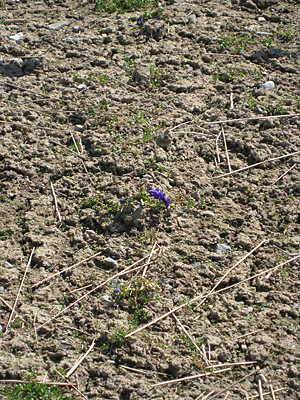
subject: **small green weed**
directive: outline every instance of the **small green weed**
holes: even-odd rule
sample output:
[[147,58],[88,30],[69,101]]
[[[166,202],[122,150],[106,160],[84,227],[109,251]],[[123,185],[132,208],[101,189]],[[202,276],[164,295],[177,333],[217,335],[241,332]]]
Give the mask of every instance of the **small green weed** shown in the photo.
[[39,383],[35,381],[31,381],[33,382],[28,382],[17,385],[12,388],[6,387],[4,391],[7,400],[68,400],[75,400],[75,396],[68,397],[67,398],[65,394],[61,392],[61,388],[58,386],[48,386],[42,383]]
[[112,13],[116,11],[123,13],[136,11],[142,9],[151,4],[156,5],[156,3],[151,0],[96,0],[94,8],[95,11],[102,12],[107,12]]

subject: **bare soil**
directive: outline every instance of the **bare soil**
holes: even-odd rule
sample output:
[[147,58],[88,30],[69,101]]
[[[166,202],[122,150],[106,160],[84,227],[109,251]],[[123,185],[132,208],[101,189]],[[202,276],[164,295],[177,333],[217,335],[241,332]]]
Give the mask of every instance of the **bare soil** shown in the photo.
[[[250,165],[299,151],[300,103],[299,80],[299,1],[265,0],[200,1],[168,1],[151,11],[150,5],[140,25],[138,19],[145,10],[119,14],[94,11],[94,4],[58,0],[41,2],[8,0],[1,7],[0,41],[0,106],[0,313],[1,335],[0,380],[26,380],[34,371],[37,381],[62,381],[54,369],[66,373],[95,340],[96,345],[69,380],[89,399],[195,399],[214,391],[217,399],[225,398],[227,391],[217,394],[252,372],[251,376],[229,389],[229,400],[258,396],[258,376],[262,373],[264,393],[272,384],[278,399],[300,399],[299,366],[300,362],[299,309],[300,272],[298,259],[244,283],[239,282],[295,257],[300,250],[300,185],[299,180],[300,158],[297,154],[239,172],[234,172]],[[157,241],[145,276],[142,269],[119,276],[79,301],[87,292],[145,256],[146,263]],[[252,364],[230,366],[230,371],[158,386],[154,384],[217,370],[206,366],[252,362]],[[189,339],[172,314],[128,337],[134,331],[188,301],[175,315],[195,342]],[[13,306],[32,249],[33,255],[10,326],[6,327],[11,309],[2,300]],[[146,193],[158,187],[171,202],[167,208]],[[265,239],[263,244],[235,268],[216,286],[224,274]],[[94,258],[52,278],[51,276],[98,253]],[[209,293],[215,286],[219,293],[194,302],[194,297]],[[61,223],[56,212],[51,183],[55,191]],[[268,81],[275,83],[271,91],[261,86]],[[9,38],[21,32],[24,36],[18,40]],[[1,391],[9,384],[0,383]]]

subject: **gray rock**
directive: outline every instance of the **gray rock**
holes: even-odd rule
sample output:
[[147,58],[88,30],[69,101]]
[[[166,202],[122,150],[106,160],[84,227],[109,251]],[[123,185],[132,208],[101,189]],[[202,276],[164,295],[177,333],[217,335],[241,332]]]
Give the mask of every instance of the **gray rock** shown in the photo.
[[107,303],[105,304],[110,303],[112,302],[112,301],[109,295],[103,295],[100,299],[100,301],[103,303]]
[[11,268],[15,267],[10,263],[7,261],[5,261],[5,267],[10,269]]
[[72,22],[68,21],[60,21],[53,24],[51,24],[47,27],[51,30],[58,30],[66,26],[67,26]]
[[215,214],[211,211],[203,211],[202,214],[202,216],[207,217],[209,217],[214,218]]
[[108,257],[104,259],[105,263],[111,266],[115,266],[119,263],[117,261],[110,257]]
[[0,286],[0,291],[4,291],[4,287],[2,286]]
[[85,84],[81,84],[76,88],[80,91],[86,88],[86,85]]
[[231,251],[231,247],[225,244],[219,243],[217,244],[216,244],[215,248],[215,252],[218,253],[224,253],[228,251]]

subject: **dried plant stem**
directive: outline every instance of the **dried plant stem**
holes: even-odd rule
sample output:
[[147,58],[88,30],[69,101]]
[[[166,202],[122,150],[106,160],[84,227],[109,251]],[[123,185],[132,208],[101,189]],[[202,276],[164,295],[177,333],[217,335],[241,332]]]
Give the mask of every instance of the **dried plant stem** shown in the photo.
[[290,262],[294,261],[300,257],[300,254],[298,254],[298,255],[287,261],[276,266],[269,270],[271,271],[266,275],[266,279],[269,279],[273,272],[274,272],[279,268],[289,263]]
[[200,400],[201,398],[205,393],[205,391],[201,393],[195,400]]
[[208,365],[210,364],[207,359],[206,355],[199,347],[192,336],[191,336],[182,324],[175,314],[173,313],[172,315],[174,319],[175,319],[179,326],[183,331],[186,335],[191,341],[195,347],[200,353],[206,364]]
[[205,396],[200,399],[202,400],[207,400],[215,391],[214,390],[212,391]]
[[249,377],[258,372],[255,370],[245,376],[232,384],[226,388],[224,389],[212,396],[210,400],[214,399],[214,398],[218,397],[222,394],[226,392],[230,389],[234,387]]
[[197,379],[205,376],[214,375],[218,373],[220,373],[225,372],[230,370],[230,368],[225,368],[227,369],[216,371],[218,372],[212,373],[210,372],[202,374],[194,375],[169,381],[161,382],[150,386],[154,387],[161,386],[174,383],[180,382],[184,381]]
[[224,400],[227,400],[228,396],[229,398],[229,393],[228,391],[224,398]]
[[264,327],[263,329],[260,329],[246,334],[239,336],[235,338],[236,340],[250,335],[263,331],[264,331]]
[[[222,277],[214,286],[210,291],[207,296],[211,295],[214,291],[220,284],[232,271],[235,268],[243,262],[250,256],[260,247],[264,244],[266,240],[264,240],[258,244],[255,248],[248,253],[232,267],[225,273]],[[199,303],[201,304],[197,305],[197,309],[204,301],[205,303],[206,298],[205,298]],[[199,316],[195,318],[198,319],[199,317]]]
[[149,265],[150,265],[150,262],[155,248],[157,244],[157,241],[155,241],[155,242],[150,253],[148,260],[144,268],[142,276],[143,277],[145,276]]
[[[44,97],[49,98],[49,97],[43,94],[37,93],[39,92],[32,91],[32,90],[21,87],[7,82],[5,81],[0,81],[0,85],[1,84],[13,87],[20,90],[30,92],[35,94],[39,96],[43,96]],[[55,99],[58,100],[60,99]]]
[[[50,386],[73,386],[69,383],[53,382],[38,382],[36,383],[43,384]],[[27,383],[32,383],[32,381],[16,380],[2,380],[1,378],[0,383],[9,383],[13,384],[20,383],[22,384]]]
[[61,223],[62,222],[58,207],[56,194],[55,193],[54,187],[52,181],[51,183],[51,188],[54,201],[55,208],[59,222]]
[[[10,310],[12,310],[12,306],[5,300],[0,296],[0,299],[6,307]],[[23,322],[25,322],[25,320],[16,313],[15,317],[19,317],[22,321]]]
[[255,275],[249,277],[241,281],[227,287],[218,290],[210,294],[202,294],[198,296],[195,297],[195,298],[184,303],[170,311],[155,319],[143,326],[131,332],[125,336],[125,338],[130,337],[141,331],[158,322],[168,316],[184,307],[189,304],[191,304],[198,300],[202,298],[206,298],[212,295],[215,295],[220,293],[231,289],[237,286],[247,282],[254,279],[276,269],[293,261],[300,257],[300,255],[297,255],[297,256],[279,265],[269,269],[261,272]]
[[232,172],[230,162],[227,146],[225,134],[223,127],[222,128],[222,132],[224,144],[226,154],[227,162],[230,174]]
[[220,137],[221,133],[220,131],[216,139],[216,148],[217,160],[219,164],[220,162],[220,154],[219,152],[218,141]]
[[270,392],[271,394],[272,400],[276,400],[275,394],[273,388],[273,386],[271,385],[269,385]]
[[25,269],[21,283],[14,303],[8,320],[5,331],[6,333],[9,328],[13,315],[14,312],[17,304],[22,287],[24,283],[27,272],[30,265],[31,261],[35,248],[33,248],[30,255],[28,262]]
[[296,114],[292,114],[269,116],[259,116],[247,118],[241,118],[237,119],[225,120],[209,122],[203,121],[199,121],[199,123],[202,123],[206,125],[210,125],[223,124],[231,122],[238,122],[245,121],[258,120],[271,119],[286,118],[290,118],[296,116],[300,116],[300,113],[294,113]]
[[[83,160],[80,158],[82,164],[86,173],[87,174],[90,181],[92,185],[94,185],[94,181],[91,178],[89,173]],[[70,134],[71,136],[78,155],[81,156],[81,155],[76,142],[73,134],[72,133],[71,131]]]
[[237,173],[245,171],[270,162],[276,161],[289,157],[296,155],[300,153],[300,151],[296,151],[298,152],[295,152],[281,156],[271,159],[262,161],[257,163],[240,169],[221,175],[215,176],[217,177],[213,177],[210,179],[218,179],[226,177]]
[[64,380],[68,382],[68,386],[72,387],[78,394],[86,400],[89,400],[83,393],[79,391],[80,390],[75,387],[77,386],[75,386],[69,382],[69,380],[64,376],[56,369],[54,367],[54,369],[60,377],[64,379]]
[[156,372],[157,371],[150,371],[142,370],[126,366],[122,365],[120,365],[120,368],[134,372],[141,374],[147,375],[152,374],[154,375],[169,376],[169,374]]
[[[274,394],[281,391],[286,390],[286,388],[278,388],[280,389],[273,390],[273,392]],[[259,393],[258,395],[256,395],[249,397],[249,400],[252,399],[257,398],[259,397]],[[271,394],[271,390],[270,392],[264,393],[262,394],[265,396],[269,395]]]
[[55,277],[69,270],[79,266],[80,265],[91,260],[96,257],[102,254],[102,252],[99,252],[95,254],[73,265],[64,269],[64,270],[58,272],[33,285],[32,288],[32,289],[48,281],[53,279]]
[[33,322],[35,335],[36,343],[38,346],[38,338],[36,328],[36,323],[35,325],[37,314],[36,312],[34,318]]
[[[85,160],[87,159],[83,156],[75,152],[71,149],[70,149],[66,146],[55,141],[51,140],[50,139],[50,143],[52,143],[62,147],[73,153],[75,155],[79,157],[80,159]],[[42,127],[41,129],[43,129]]]
[[264,400],[263,392],[262,387],[262,383],[260,378],[258,381],[258,386],[259,396],[260,400]]
[[270,185],[272,186],[274,185],[280,180],[292,170],[297,164],[295,164],[290,168],[276,180]]
[[89,348],[85,354],[81,357],[80,358],[68,372],[66,375],[66,379],[68,379],[76,370],[79,366],[93,349],[95,345],[95,340],[93,340]]
[[234,107],[233,102],[233,93],[231,93],[230,96],[230,110],[233,110]]
[[257,361],[252,361],[254,362],[244,362],[230,363],[214,365],[209,366],[205,367],[208,368],[206,369],[211,368],[225,367],[234,366],[247,365],[251,365],[257,363]]
[[[133,264],[129,266],[122,271],[116,274],[109,278],[105,281],[101,283],[79,298],[74,302],[70,304],[65,308],[55,315],[39,326],[36,328],[38,329],[47,324],[58,317],[59,316],[63,314],[68,310],[78,303],[80,302],[87,297],[92,293],[104,286],[111,281],[121,275],[122,275],[132,269],[133,265],[134,266],[148,257],[148,256],[139,260]],[[155,252],[157,251],[156,249]]]

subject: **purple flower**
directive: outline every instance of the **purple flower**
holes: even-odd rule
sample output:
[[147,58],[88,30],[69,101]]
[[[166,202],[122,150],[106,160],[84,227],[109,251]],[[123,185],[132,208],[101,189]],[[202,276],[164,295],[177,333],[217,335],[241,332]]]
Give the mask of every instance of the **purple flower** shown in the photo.
[[114,293],[117,294],[120,292],[120,288],[118,288],[114,290]]
[[156,189],[147,191],[154,197],[154,198],[164,202],[164,203],[167,208],[170,203],[170,199],[169,201],[163,193],[163,192],[158,189],[160,188],[156,188]]
[[122,204],[124,204],[126,202],[127,198],[123,198],[125,199],[121,199],[120,202]]
[[142,14],[137,20],[137,25],[140,25],[145,22],[144,21]]

